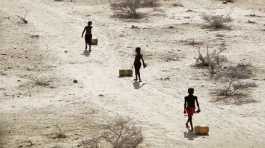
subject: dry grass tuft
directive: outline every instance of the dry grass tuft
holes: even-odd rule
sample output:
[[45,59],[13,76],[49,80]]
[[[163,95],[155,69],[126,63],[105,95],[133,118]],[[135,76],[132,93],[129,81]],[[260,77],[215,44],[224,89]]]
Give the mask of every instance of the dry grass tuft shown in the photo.
[[56,131],[55,132],[50,134],[50,136],[49,134],[50,138],[55,139],[63,139],[67,137],[65,133],[58,124],[57,126],[56,124]]
[[213,90],[212,93],[213,94],[217,96],[214,100],[214,102],[218,102],[222,101],[223,102],[236,104],[249,103],[255,102],[255,100],[248,99],[249,93],[249,91],[248,91],[250,88],[257,87],[257,84],[253,82],[244,82],[237,80],[230,79],[228,83],[224,87]]
[[222,64],[227,61],[227,58],[221,54],[226,50],[225,45],[226,44],[222,44],[222,46],[217,50],[212,51],[214,52],[209,53],[208,46],[207,49],[206,55],[203,55],[200,50],[199,48],[198,51],[198,57],[196,58],[195,67],[199,67],[204,68],[204,67],[208,68],[210,74],[213,75],[219,72],[222,67]]
[[155,7],[159,6],[158,0],[110,0],[110,4],[111,8],[114,13],[114,16],[122,18],[133,18],[135,19],[143,17],[138,13],[137,14],[137,10],[138,8],[149,7]]
[[232,18],[228,15],[227,16],[221,15],[203,15],[202,18],[208,25],[206,25],[207,28],[216,29],[230,29],[230,27],[226,25],[231,22],[232,22]]
[[101,126],[102,130],[101,134],[98,136],[94,138],[87,140],[83,141],[79,144],[85,148],[98,148],[99,142],[100,144],[103,140],[104,141],[108,143],[114,148],[136,148],[143,141],[143,137],[142,133],[141,128],[134,126],[136,125],[129,120],[121,118],[117,119],[111,123],[104,125]]
[[223,68],[218,74],[217,74],[215,78],[218,79],[226,78],[227,79],[234,79],[232,80],[239,79],[248,79],[252,76],[253,76],[252,68],[251,64],[248,64],[240,63],[234,66],[224,67]]

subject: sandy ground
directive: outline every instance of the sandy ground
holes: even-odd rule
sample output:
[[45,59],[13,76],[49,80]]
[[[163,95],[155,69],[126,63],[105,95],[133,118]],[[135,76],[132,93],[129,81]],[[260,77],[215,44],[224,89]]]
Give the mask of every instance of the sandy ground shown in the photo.
[[[77,147],[80,141],[97,133],[95,126],[119,116],[132,118],[137,124],[143,128],[144,141],[141,147],[146,148],[165,148],[188,147],[207,148],[220,147],[263,148],[265,144],[265,120],[264,97],[265,65],[264,61],[265,53],[265,7],[261,1],[242,1],[238,3],[224,5],[219,2],[204,0],[181,1],[185,7],[174,7],[166,4],[154,10],[153,9],[141,10],[149,15],[139,20],[125,20],[112,17],[110,8],[106,1],[85,1],[79,0],[74,3],[66,2],[55,2],[51,0],[0,0],[0,84],[0,144],[1,148],[29,147],[46,148],[59,146],[67,148]],[[193,39],[209,45],[210,50],[215,50],[224,39],[228,49],[225,53],[231,63],[250,62],[255,68],[255,75],[251,80],[259,86],[250,90],[248,99],[256,101],[249,103],[243,102],[239,105],[219,103],[213,103],[210,91],[220,84],[210,79],[207,75],[207,70],[193,68],[198,49],[183,43]],[[211,128],[209,136],[196,136],[187,134],[184,124],[186,119],[183,113],[183,99],[188,87],[194,87],[201,105],[202,113],[195,115],[194,125],[207,125]],[[142,71],[143,83],[139,86],[130,78],[118,79],[118,68],[131,68],[133,59],[134,49],[137,45],[142,48],[148,67]],[[231,30],[225,30],[213,31],[201,28],[204,23],[201,18],[201,14],[230,14],[233,19]],[[99,39],[99,45],[93,48],[91,54],[87,56],[83,55],[84,42],[81,38],[81,31],[88,20],[93,20],[94,36]],[[53,139],[50,135],[58,130],[57,125],[65,132],[68,138],[60,139]],[[25,17],[29,24],[23,24],[21,17]],[[247,15],[255,13],[258,17],[251,17]],[[217,37],[220,33],[223,37],[221,39]],[[76,85],[73,80],[79,80]],[[137,28],[130,28],[133,24]],[[248,20],[256,22],[252,24]]]

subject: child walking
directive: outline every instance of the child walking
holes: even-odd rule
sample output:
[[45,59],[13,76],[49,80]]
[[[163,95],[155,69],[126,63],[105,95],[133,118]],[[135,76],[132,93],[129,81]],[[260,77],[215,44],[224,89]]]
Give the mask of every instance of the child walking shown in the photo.
[[136,53],[134,62],[135,74],[136,78],[133,80],[138,81],[139,78],[139,82],[142,82],[140,74],[141,62],[142,60],[143,66],[145,69],[146,65],[144,61],[143,56],[141,53],[141,48],[139,47],[138,46],[135,50]]
[[85,32],[85,53],[87,50],[87,45],[89,45],[89,53],[91,51],[92,39],[92,30],[93,26],[92,28],[92,23],[90,20],[87,25],[86,27],[85,25],[83,32],[82,33],[82,37],[81,35],[82,39]]
[[196,112],[198,113],[200,112],[200,108],[199,103],[197,97],[193,95],[194,93],[194,88],[189,88],[188,91],[188,96],[185,97],[184,108],[184,114],[188,113],[186,114],[188,114],[188,119],[186,123],[186,127],[189,128],[188,122],[189,124],[190,122],[191,130],[192,132],[193,130],[193,126],[192,117],[195,112],[196,108],[195,105],[195,101],[198,109]]

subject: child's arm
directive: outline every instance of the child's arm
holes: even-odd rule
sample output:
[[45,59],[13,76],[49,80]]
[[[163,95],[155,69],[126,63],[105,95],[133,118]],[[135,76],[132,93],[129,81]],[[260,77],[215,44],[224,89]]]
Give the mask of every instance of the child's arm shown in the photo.
[[184,115],[186,112],[186,98],[184,98]]
[[143,66],[146,67],[146,65],[143,58],[143,55],[141,55],[142,63],[143,61]]
[[197,112],[200,112],[200,108],[199,103],[197,98],[196,96],[196,100],[195,98],[198,109]]
[[82,37],[81,35],[82,38],[85,32],[86,28],[87,27],[85,27],[82,33]]

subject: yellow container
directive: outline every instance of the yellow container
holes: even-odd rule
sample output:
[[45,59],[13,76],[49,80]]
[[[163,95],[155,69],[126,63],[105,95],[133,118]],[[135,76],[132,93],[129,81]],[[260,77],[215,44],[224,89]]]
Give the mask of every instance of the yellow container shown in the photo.
[[92,45],[98,45],[98,39],[92,39],[91,44]]
[[194,130],[195,132],[195,134],[200,135],[209,135],[209,127],[207,126],[195,126]]
[[120,70],[119,71],[119,77],[132,77],[133,75],[133,71],[130,69],[122,69]]

